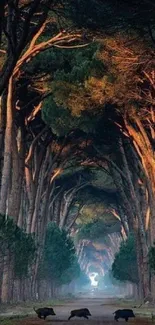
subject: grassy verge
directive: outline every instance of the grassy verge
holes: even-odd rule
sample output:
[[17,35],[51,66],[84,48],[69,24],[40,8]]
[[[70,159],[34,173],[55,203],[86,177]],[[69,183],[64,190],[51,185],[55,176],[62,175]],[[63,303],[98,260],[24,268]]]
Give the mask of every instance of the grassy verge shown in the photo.
[[12,320],[4,319],[6,320],[1,320],[1,324],[4,325],[16,325],[16,322]]
[[6,305],[2,304],[0,306],[0,321],[4,319],[5,318],[11,319],[21,317],[27,317],[34,314],[34,312],[33,307],[38,308],[48,306],[46,307],[62,306],[72,300],[73,302],[73,297],[72,299],[67,297],[68,298],[60,299],[54,299],[46,301],[40,302],[39,301],[35,302],[30,301],[13,304]]
[[104,303],[102,304],[103,306],[106,305],[113,306],[113,308],[120,309],[125,309],[123,308],[129,309],[133,309],[134,312],[137,317],[150,318],[152,319],[152,314],[154,319],[155,319],[155,308],[154,306],[150,306],[146,304],[144,304],[140,307],[141,302],[136,300],[130,299],[126,299],[120,298],[118,299],[109,299],[105,305]]
[[19,315],[13,315],[15,316],[0,317],[0,323],[3,325],[15,325],[17,324],[17,320],[21,320],[24,319],[30,315],[23,315],[17,316]]
[[132,308],[135,313],[138,317],[143,317],[152,318],[152,314],[154,319],[155,315],[155,310],[154,306],[150,306],[146,304],[144,304],[140,307],[139,307],[141,303],[140,301],[136,301],[132,300],[128,299],[130,300],[123,300],[125,301],[121,300],[117,303],[123,307],[121,308],[130,308],[128,307]]

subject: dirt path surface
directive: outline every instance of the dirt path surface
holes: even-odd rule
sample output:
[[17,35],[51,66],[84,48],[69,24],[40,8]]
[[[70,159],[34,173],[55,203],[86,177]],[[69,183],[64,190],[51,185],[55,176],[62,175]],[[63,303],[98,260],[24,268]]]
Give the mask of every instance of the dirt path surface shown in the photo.
[[[67,325],[99,325],[106,324],[108,325],[117,324],[113,317],[113,312],[117,309],[122,307],[117,305],[116,301],[110,299],[92,298],[94,299],[86,298],[81,299],[77,299],[76,301],[67,303],[62,306],[55,306],[54,309],[56,316],[49,316],[45,321],[38,318],[35,313],[31,316],[21,319],[14,319],[10,322],[6,324],[4,320],[4,324],[21,325],[38,325],[42,324],[63,325],[69,324]],[[88,321],[83,318],[72,318],[69,322],[68,319],[71,310],[79,308],[88,308],[92,315]],[[136,319],[129,319],[128,323],[133,324],[142,325],[153,324],[153,323],[150,317],[142,317],[136,308],[134,311],[136,315]],[[126,324],[125,320],[119,320],[120,324]],[[128,305],[126,308],[133,308],[133,306]],[[125,308],[123,305],[122,308]],[[2,324],[3,325],[3,321]]]

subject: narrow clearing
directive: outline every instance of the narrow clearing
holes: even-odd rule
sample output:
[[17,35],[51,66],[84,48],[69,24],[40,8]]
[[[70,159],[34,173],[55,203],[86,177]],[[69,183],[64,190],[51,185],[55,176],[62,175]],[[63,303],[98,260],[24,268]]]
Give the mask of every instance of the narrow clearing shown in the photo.
[[[21,325],[38,325],[43,324],[62,325],[67,323],[70,325],[80,325],[80,323],[84,324],[94,325],[108,324],[106,325],[114,324],[118,324],[113,319],[113,313],[116,309],[125,308],[133,308],[133,305],[125,307],[120,305],[117,305],[116,301],[109,299],[95,298],[91,299],[83,298],[84,299],[79,299],[73,302],[67,303],[62,306],[55,306],[54,309],[56,316],[49,316],[45,321],[38,318],[35,313],[31,316],[21,319],[14,319],[7,323],[5,319],[4,324]],[[151,312],[147,313],[146,309],[146,315],[144,318],[141,313],[145,310],[135,309],[134,310],[136,317],[135,319],[129,319],[128,324],[137,324],[142,325],[153,324],[152,320],[150,316]],[[71,310],[79,308],[88,308],[92,315],[88,321],[83,318],[72,318],[69,322],[68,319]],[[125,324],[126,322],[120,319],[119,322]],[[3,325],[3,320],[1,324]]]

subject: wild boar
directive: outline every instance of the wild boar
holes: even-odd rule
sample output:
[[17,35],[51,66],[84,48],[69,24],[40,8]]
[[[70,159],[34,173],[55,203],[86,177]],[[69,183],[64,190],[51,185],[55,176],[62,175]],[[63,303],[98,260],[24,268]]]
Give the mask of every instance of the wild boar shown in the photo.
[[42,308],[35,309],[34,307],[34,310],[40,319],[43,317],[44,319],[45,320],[47,316],[52,315],[56,315],[53,309],[53,308],[44,307]]
[[87,317],[92,315],[91,314],[87,308],[83,308],[83,309],[72,310],[70,314],[71,314],[68,319],[69,320],[74,317],[76,316],[77,317],[83,317],[87,319],[90,319]]
[[135,316],[132,310],[130,309],[118,309],[120,310],[116,310],[113,314],[115,314],[114,318],[117,322],[119,318],[122,318],[126,320],[126,322],[127,322],[129,318],[135,317]]

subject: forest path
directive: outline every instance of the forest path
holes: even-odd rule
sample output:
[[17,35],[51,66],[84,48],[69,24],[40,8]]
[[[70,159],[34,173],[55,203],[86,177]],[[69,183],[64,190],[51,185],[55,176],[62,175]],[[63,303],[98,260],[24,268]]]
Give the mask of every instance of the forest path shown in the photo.
[[[4,324],[21,325],[38,325],[42,324],[62,325],[66,325],[68,322],[68,325],[100,325],[105,324],[109,325],[118,324],[114,320],[113,313],[116,309],[125,308],[134,308],[132,303],[125,307],[118,304],[116,299],[100,298],[82,298],[75,301],[66,303],[66,304],[59,306],[53,306],[56,316],[50,316],[45,320],[37,318],[35,313],[31,316],[21,319],[12,319],[11,323],[9,322]],[[148,313],[148,317],[143,317],[139,314],[144,311],[142,309],[134,309],[134,312],[137,318],[133,319],[129,319],[128,324],[143,325],[153,324],[151,317],[150,318],[151,313],[146,311],[146,316]],[[72,318],[69,322],[68,319],[71,310],[80,308],[88,308],[92,316],[87,321],[83,318]],[[122,325],[127,323],[121,319],[119,321]],[[3,321],[2,324],[3,325]]]

